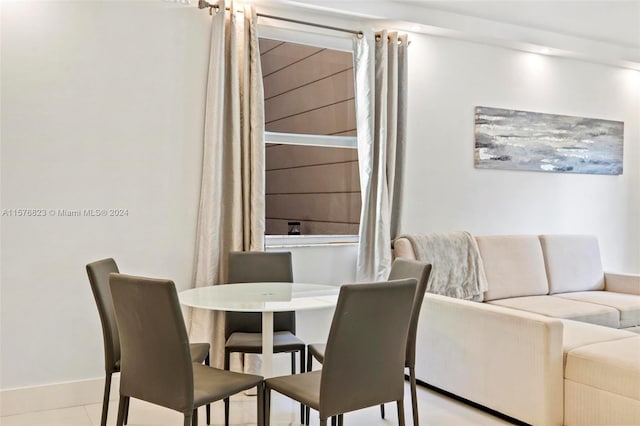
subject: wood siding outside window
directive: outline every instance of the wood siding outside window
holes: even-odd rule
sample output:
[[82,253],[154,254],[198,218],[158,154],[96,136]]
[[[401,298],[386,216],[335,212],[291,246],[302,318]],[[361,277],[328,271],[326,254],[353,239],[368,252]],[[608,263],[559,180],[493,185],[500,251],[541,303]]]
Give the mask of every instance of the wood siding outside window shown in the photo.
[[[356,149],[284,144],[266,144],[266,235],[287,235],[287,223],[291,221],[301,222],[301,235],[331,234],[338,235],[353,235],[358,233],[361,205],[357,153]],[[265,95],[265,110],[266,132],[276,132],[319,135],[356,136],[354,93],[353,61],[351,53],[261,38],[260,44]]]

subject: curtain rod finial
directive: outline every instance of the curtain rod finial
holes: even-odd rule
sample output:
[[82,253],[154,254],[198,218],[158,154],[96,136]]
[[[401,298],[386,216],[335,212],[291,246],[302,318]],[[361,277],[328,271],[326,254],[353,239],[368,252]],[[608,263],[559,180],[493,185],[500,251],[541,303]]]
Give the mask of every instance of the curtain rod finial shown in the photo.
[[212,4],[210,3],[206,0],[199,0],[198,4],[198,8],[201,9],[209,8],[209,12],[211,16],[215,10],[216,14],[219,10],[220,6],[217,4]]

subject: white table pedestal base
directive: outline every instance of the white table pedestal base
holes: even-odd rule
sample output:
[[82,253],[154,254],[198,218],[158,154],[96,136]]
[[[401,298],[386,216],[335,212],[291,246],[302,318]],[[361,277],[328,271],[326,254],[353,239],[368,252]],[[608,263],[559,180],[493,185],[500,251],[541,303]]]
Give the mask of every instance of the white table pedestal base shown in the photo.
[[263,356],[262,373],[265,378],[270,378],[273,374],[273,316],[274,318],[273,312],[264,311],[262,314],[262,354]]

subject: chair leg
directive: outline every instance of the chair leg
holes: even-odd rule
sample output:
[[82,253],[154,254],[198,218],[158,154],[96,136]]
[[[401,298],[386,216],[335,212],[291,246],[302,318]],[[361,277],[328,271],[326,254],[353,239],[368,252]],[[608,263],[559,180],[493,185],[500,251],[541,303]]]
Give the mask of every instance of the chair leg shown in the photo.
[[[210,410],[211,404],[206,404],[206,421],[207,425],[210,425],[210,416],[211,418]],[[210,354],[208,353],[205,359],[204,363],[205,365],[210,366]]]
[[125,407],[124,416],[124,425],[127,425],[128,423],[128,416],[129,412],[130,400],[131,399],[127,398]]
[[402,399],[397,401],[398,419],[399,426],[405,426],[404,408],[403,401]]
[[118,411],[117,422],[116,421],[117,426],[123,426],[124,418],[124,413],[126,404],[129,397],[123,396],[121,395],[119,399]]
[[[224,398],[225,422],[225,426],[229,426],[229,397]],[[230,354],[231,353],[226,350],[225,349],[224,362],[224,369],[230,371]]]
[[[301,349],[299,354],[300,358],[300,372],[301,374],[305,372],[306,371],[305,366],[305,348]],[[301,403],[300,406],[300,414],[301,424],[305,424],[305,415],[306,409],[305,405]]]
[[185,413],[184,416],[184,420],[183,425],[186,426],[192,426],[192,415],[190,412],[189,414]]
[[229,426],[229,407],[230,401],[229,397],[228,397],[224,399],[225,421],[225,426]]
[[196,407],[193,411],[192,417],[191,426],[198,426],[198,412]]
[[271,391],[269,387],[265,385],[264,394],[264,398],[263,402],[264,406],[264,425],[266,426],[270,426],[270,406],[271,394],[270,396]]
[[418,409],[416,383],[415,368],[413,367],[409,367],[410,376],[411,398],[412,406],[413,426],[419,426]]
[[331,426],[337,426],[337,416],[332,416],[331,419]]
[[[307,372],[311,372],[312,370],[312,365],[313,359],[311,351],[307,351],[307,359],[305,371]],[[310,417],[310,407],[307,406],[305,412],[306,410],[305,417],[305,423],[307,426],[309,425]]]
[[265,389],[264,381],[257,385],[257,426],[264,426],[265,422],[264,418],[265,414]]
[[384,404],[381,404],[380,407],[381,418],[384,419],[385,419],[385,408]]
[[105,383],[103,399],[103,403],[101,421],[101,426],[106,426],[109,402],[110,389],[111,385],[112,374],[108,373],[105,378]]

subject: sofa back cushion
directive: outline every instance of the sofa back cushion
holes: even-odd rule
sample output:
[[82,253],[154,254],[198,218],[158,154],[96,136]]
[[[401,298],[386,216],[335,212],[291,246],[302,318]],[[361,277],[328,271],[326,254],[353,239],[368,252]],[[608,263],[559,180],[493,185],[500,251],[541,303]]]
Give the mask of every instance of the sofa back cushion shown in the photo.
[[544,295],[548,294],[549,288],[542,251],[538,237],[531,235],[522,235],[518,236],[484,236],[476,238],[483,263],[488,283],[488,290],[485,294],[485,300],[492,300],[513,297]]
[[598,242],[594,236],[582,235],[539,235],[544,257],[548,281],[551,294],[581,291],[604,290],[604,275],[602,267]]

